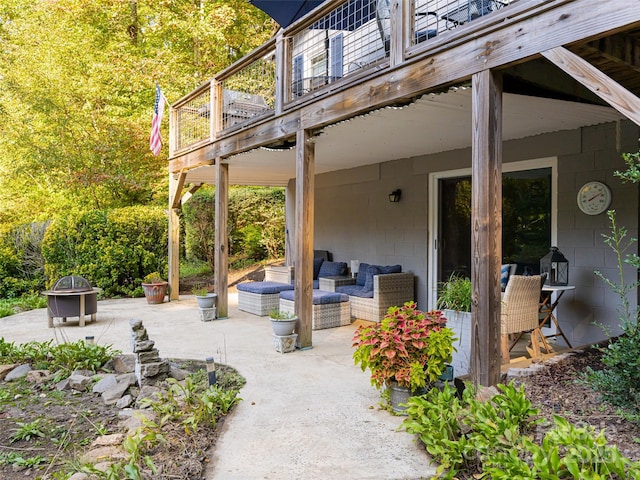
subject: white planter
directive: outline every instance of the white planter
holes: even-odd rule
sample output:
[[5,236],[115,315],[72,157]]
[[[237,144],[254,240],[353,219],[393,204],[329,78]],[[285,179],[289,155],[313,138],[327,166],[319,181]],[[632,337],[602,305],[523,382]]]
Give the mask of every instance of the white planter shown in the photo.
[[199,308],[213,308],[215,304],[217,298],[217,294],[210,293],[205,296],[196,296],[196,299],[198,303]]
[[454,331],[456,339],[453,345],[457,351],[453,353],[453,356],[451,364],[454,368],[454,375],[459,376],[469,374],[471,353],[471,312],[463,312],[445,309],[443,313],[447,321],[447,327]]
[[201,308],[199,309],[201,321],[207,322],[208,321],[213,321],[216,317],[216,307],[211,307],[213,308]]
[[297,317],[292,319],[282,320],[278,320],[270,319],[273,331],[274,334],[278,336],[288,336],[293,334],[297,320]]

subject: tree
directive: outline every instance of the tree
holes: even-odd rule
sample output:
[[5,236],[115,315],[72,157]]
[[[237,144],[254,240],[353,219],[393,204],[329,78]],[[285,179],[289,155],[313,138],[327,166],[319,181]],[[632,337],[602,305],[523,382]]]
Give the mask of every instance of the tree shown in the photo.
[[[168,99],[177,99],[267,39],[273,32],[273,22],[245,0],[128,2],[114,0],[37,2],[6,0],[0,8],[0,200],[4,208],[0,213],[0,222],[49,218],[54,212],[71,208],[107,208],[150,203],[165,204],[167,194],[166,147],[157,158],[149,152],[148,137],[156,81],[160,85]],[[162,130],[169,130],[167,121]]]

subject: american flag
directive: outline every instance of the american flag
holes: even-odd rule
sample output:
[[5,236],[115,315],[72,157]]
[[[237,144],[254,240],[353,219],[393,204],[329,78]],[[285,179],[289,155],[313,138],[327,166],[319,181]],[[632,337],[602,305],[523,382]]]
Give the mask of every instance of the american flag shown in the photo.
[[159,85],[156,85],[156,93],[154,105],[154,111],[151,130],[150,141],[150,149],[156,157],[161,150],[162,142],[160,127],[164,111],[165,103],[165,98],[161,91]]

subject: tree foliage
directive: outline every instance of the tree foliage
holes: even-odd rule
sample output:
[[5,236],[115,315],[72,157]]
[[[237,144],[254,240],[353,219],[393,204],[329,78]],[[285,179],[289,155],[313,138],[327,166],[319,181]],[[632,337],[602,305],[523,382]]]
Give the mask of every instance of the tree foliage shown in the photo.
[[[167,147],[155,158],[148,148],[149,130],[156,82],[160,84],[168,100],[177,99],[263,42],[273,33],[274,23],[245,0],[173,1],[61,0],[54,2],[29,2],[25,0],[5,0],[0,7],[0,201],[4,208],[0,213],[0,223],[50,218],[54,212],[66,209],[97,209],[166,202],[167,188],[166,161]],[[163,133],[167,138],[168,122],[163,123]]]

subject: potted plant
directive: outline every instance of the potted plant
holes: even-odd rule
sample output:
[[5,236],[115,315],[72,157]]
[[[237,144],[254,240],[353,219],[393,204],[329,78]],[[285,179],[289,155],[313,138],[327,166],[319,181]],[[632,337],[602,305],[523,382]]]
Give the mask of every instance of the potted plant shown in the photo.
[[354,362],[364,370],[370,369],[372,386],[389,393],[391,408],[395,411],[401,411],[405,408],[400,406],[409,396],[420,393],[431,384],[437,381],[452,357],[454,336],[453,332],[446,327],[446,319],[440,311],[421,312],[415,302],[407,302],[401,307],[391,307],[381,322],[369,325],[360,325],[353,336]]
[[282,312],[275,308],[269,312],[269,316],[274,334],[277,336],[287,336],[292,335],[298,318],[294,314],[287,312]]
[[203,286],[197,286],[192,289],[192,293],[196,296],[199,308],[203,309],[206,308],[213,308],[217,295],[218,294],[213,293],[209,293],[207,288]]
[[440,283],[439,294],[437,301],[437,308],[442,309],[445,317],[447,318],[447,327],[453,330],[457,338],[456,351],[453,353],[452,364],[455,370],[456,374],[462,376],[468,374],[470,366],[471,348],[471,328],[472,324],[471,317],[472,286],[470,278],[452,274],[447,281]]
[[153,272],[143,277],[142,285],[146,299],[149,304],[158,304],[163,303],[167,292],[168,282],[164,280],[158,272]]

